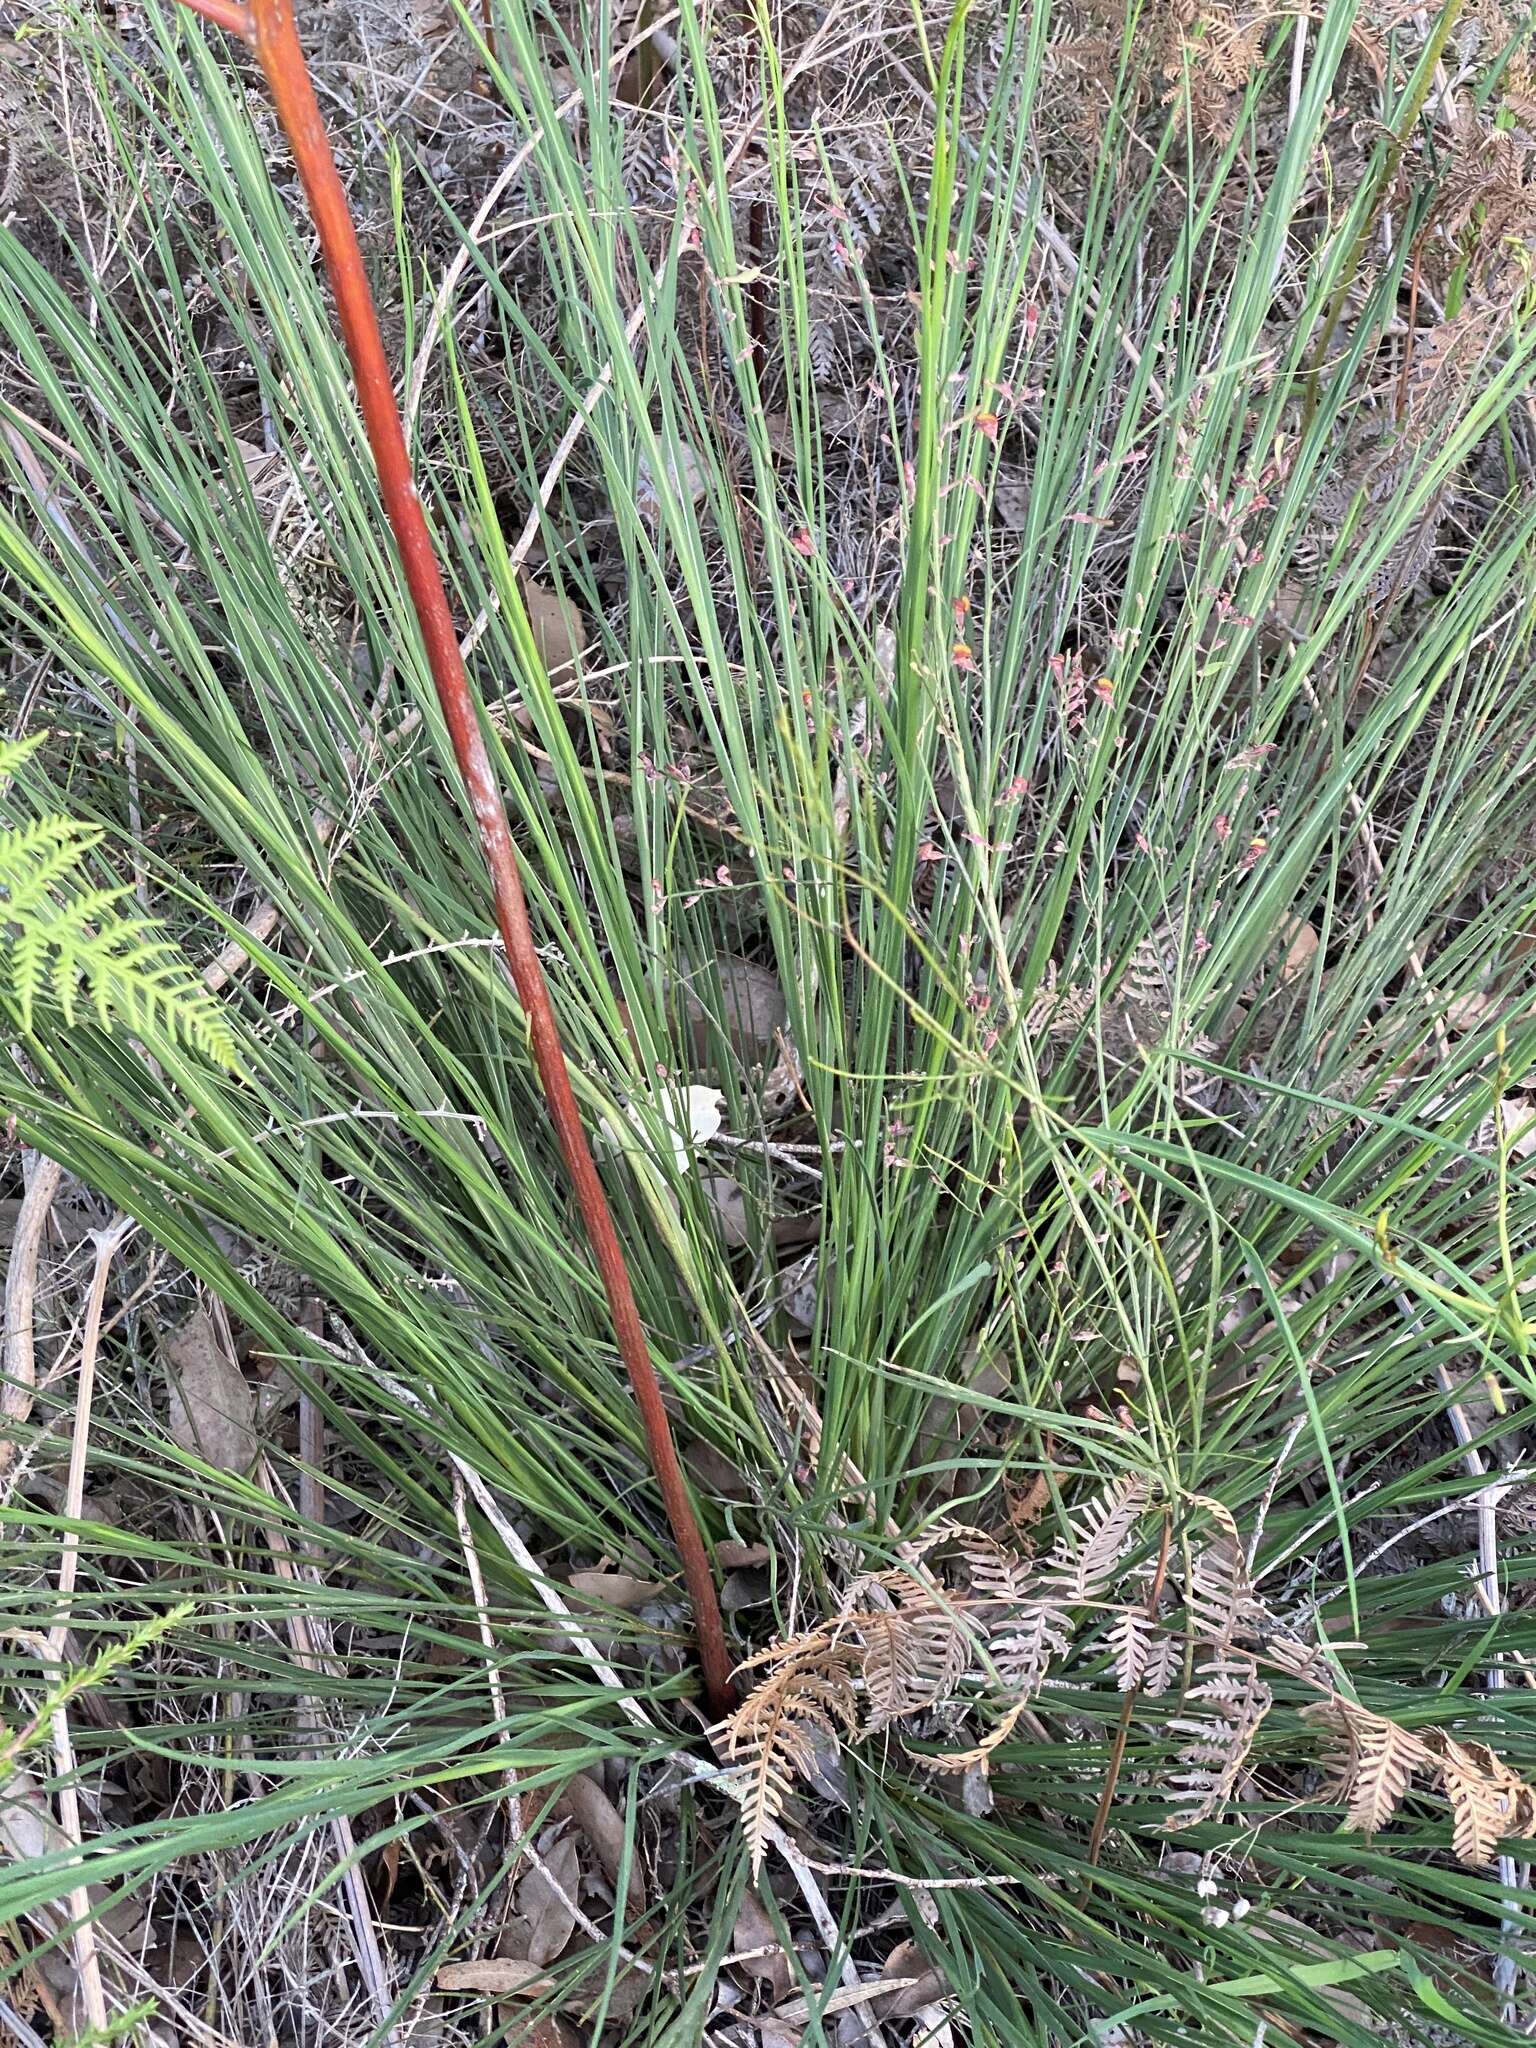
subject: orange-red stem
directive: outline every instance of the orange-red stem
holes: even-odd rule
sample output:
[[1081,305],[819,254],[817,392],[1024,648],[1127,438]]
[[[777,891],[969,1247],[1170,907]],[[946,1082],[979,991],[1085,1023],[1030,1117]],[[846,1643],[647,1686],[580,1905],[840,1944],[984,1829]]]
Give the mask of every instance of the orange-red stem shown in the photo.
[[730,1666],[712,1572],[679,1465],[676,1448],[616,1231],[579,1115],[557,1025],[533,936],[504,806],[480,728],[440,570],[414,481],[394,388],[348,200],[327,138],[289,0],[254,0],[248,9],[227,6],[224,0],[185,0],[198,11],[245,36],[255,52],[292,151],[320,243],[384,501],[460,772],[477,824],[491,877],[497,921],[516,990],[527,1017],[533,1056],[607,1297],[614,1333],[639,1409],[650,1459],[674,1537],[693,1610],[704,1689],[715,1714],[731,1706]]
[[235,0],[185,0],[185,4],[211,22],[249,41],[254,35],[254,24],[249,9]]

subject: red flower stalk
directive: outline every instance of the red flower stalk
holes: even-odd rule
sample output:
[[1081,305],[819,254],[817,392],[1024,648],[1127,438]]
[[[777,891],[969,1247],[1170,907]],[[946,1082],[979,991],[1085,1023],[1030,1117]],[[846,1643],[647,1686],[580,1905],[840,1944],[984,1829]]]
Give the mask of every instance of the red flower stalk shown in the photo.
[[686,1486],[618,1237],[575,1101],[560,1036],[533,936],[504,806],[482,734],[439,566],[414,482],[393,383],[349,205],[318,106],[289,0],[185,0],[197,13],[248,42],[260,65],[299,173],[327,269],[381,490],[463,783],[475,816],[492,883],[497,922],[517,993],[527,1017],[533,1055],[608,1302],[614,1332],[640,1414],[649,1456],[675,1540],[693,1612],[704,1688],[712,1711],[722,1717],[732,1705],[730,1667],[713,1576]]

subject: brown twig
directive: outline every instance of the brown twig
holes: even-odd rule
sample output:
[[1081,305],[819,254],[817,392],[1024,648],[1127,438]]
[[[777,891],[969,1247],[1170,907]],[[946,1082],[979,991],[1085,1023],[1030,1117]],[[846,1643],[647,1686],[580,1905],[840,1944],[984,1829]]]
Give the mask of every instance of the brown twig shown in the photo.
[[1426,225],[1415,241],[1410,269],[1408,305],[1405,316],[1405,333],[1402,362],[1398,380],[1394,412],[1395,421],[1400,427],[1407,411],[1412,379],[1416,337],[1418,332],[1417,319],[1424,249],[1430,228]]
[[527,1022],[532,1053],[605,1291],[617,1346],[630,1378],[654,1475],[670,1522],[693,1611],[704,1688],[713,1712],[723,1716],[733,1703],[730,1663],[711,1569],[685,1483],[616,1230],[580,1117],[532,930],[505,809],[476,712],[441,573],[414,481],[393,383],[347,195],[333,156],[288,0],[254,0],[248,9],[220,0],[184,0],[184,4],[246,39],[254,52],[293,154],[329,277],[383,499],[466,794],[474,814],[492,881],[497,923]]

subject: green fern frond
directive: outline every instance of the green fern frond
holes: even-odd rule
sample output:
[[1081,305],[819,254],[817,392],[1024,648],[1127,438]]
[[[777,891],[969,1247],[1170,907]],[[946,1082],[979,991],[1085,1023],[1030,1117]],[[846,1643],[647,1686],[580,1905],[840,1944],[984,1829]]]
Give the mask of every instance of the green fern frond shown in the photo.
[[62,816],[42,816],[16,826],[0,827],[0,888],[4,888],[7,917],[14,923],[25,923],[48,900],[54,888],[102,837]]
[[[70,1028],[84,1004],[105,1030],[121,1023],[144,1039],[178,1039],[221,1065],[234,1065],[235,1045],[217,1000],[203,987],[163,926],[124,906],[132,892],[125,886],[90,886],[85,879],[84,859],[103,839],[102,831],[54,813],[0,826],[0,1001],[30,1033],[40,1002],[55,1003]],[[0,793],[41,741],[40,734],[22,742],[0,741]]]
[[0,737],[0,790],[10,782],[19,767],[37,751],[46,736],[44,731],[20,739]]

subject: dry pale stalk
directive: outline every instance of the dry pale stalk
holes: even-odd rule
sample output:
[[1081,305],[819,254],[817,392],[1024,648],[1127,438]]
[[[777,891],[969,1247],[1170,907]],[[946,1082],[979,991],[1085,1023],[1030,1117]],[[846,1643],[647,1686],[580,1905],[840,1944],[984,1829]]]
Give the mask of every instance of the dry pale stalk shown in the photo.
[[[507,1747],[507,1713],[485,1580],[468,1512],[462,1475],[456,1468],[452,1476],[452,1505],[475,1605],[477,1626],[485,1653],[487,1684],[494,1719],[499,1727],[498,1747]],[[522,1808],[516,1772],[509,1761],[503,1779],[509,1837],[515,1840],[523,1835]]]
[[[96,1236],[94,1268],[86,1307],[64,1507],[66,1527],[58,1571],[56,1620],[47,1640],[51,1663],[61,1667],[66,1648],[79,1559],[78,1525],[81,1520],[97,1357],[106,1289],[113,1260],[133,1225],[129,1218],[120,1216]],[[71,1887],[68,1899],[82,2004],[91,2029],[105,2032],[110,2022],[88,1887],[83,1882]],[[67,1706],[60,1702],[51,1712],[50,1723],[59,1788],[57,1800],[60,1831],[77,1851],[83,1839]]]
[[14,1432],[31,1415],[36,1389],[35,1334],[36,1287],[42,1240],[61,1177],[60,1165],[33,1151],[27,1158],[24,1194],[16,1222],[4,1287],[4,1379],[0,1386],[0,1422],[6,1433],[0,1440],[0,1474],[4,1473],[17,1448]]
[[255,54],[292,152],[326,265],[384,502],[453,749],[491,875],[497,922],[528,1028],[532,1052],[606,1295],[614,1332],[639,1410],[650,1460],[670,1523],[692,1606],[705,1693],[717,1715],[731,1705],[730,1665],[713,1577],[686,1486],[618,1238],[578,1110],[533,934],[504,805],[479,723],[439,565],[414,482],[396,397],[349,202],[332,153],[288,0],[183,0],[196,12],[246,41]]
[[[340,1813],[331,1817],[330,1829],[347,1902],[359,1968],[377,2016],[386,2024],[393,2000],[350,1817]],[[288,1634],[296,1663],[305,1671],[336,1675],[339,1667],[318,1638],[322,1624],[296,1605],[287,1614]],[[305,1572],[281,1528],[274,1523],[263,1529],[279,1577],[291,1584],[317,1583],[319,1574]],[[299,1702],[298,1725],[306,1739],[302,1753],[318,1761],[325,1753],[318,1739],[323,1723],[323,1711],[317,1699],[306,1697]],[[278,1492],[264,1458],[256,1468],[257,1485],[275,1500]],[[386,2048],[394,2048],[399,2037],[391,2026],[384,2035]]]

